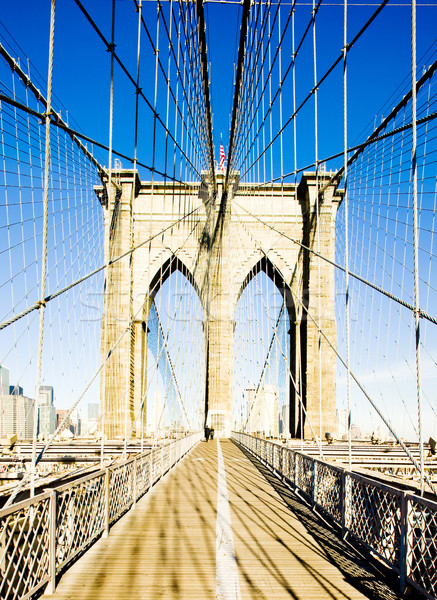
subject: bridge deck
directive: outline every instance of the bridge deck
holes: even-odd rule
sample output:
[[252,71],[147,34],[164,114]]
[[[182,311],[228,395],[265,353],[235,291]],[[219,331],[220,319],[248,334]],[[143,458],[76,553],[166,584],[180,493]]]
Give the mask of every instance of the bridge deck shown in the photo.
[[[111,529],[109,538],[100,540],[61,577],[53,599],[67,598],[100,600],[138,598],[152,600],[161,599],[275,599],[290,598],[310,600],[375,598],[387,600],[397,597],[395,581],[390,581],[384,569],[367,563],[357,550],[341,540],[303,503],[264,470],[258,470],[242,451],[229,440],[201,443],[141,501]],[[236,564],[229,550],[226,528],[226,496],[229,501]],[[225,461],[226,487],[217,472],[221,463],[220,454]],[[233,578],[237,572],[238,585],[234,585]]]

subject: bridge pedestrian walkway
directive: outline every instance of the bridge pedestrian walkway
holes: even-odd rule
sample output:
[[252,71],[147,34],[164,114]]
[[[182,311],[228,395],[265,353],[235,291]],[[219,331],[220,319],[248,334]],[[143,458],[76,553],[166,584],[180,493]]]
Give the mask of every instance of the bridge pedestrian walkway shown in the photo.
[[253,599],[352,600],[365,598],[391,600],[397,597],[395,580],[391,580],[384,568],[368,562],[360,550],[343,541],[308,507],[285,486],[229,440],[202,442],[131,510],[111,528],[109,538],[101,539],[67,571],[61,577],[53,598],[57,600],[180,599],[217,599],[224,600]]

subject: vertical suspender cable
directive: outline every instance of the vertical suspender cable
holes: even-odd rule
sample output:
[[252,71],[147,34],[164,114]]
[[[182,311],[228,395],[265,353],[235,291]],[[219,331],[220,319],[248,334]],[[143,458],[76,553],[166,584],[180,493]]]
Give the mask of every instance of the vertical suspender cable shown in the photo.
[[50,32],[49,51],[47,95],[47,105],[45,115],[45,155],[44,178],[43,213],[42,267],[41,272],[40,302],[39,309],[40,313],[39,326],[38,357],[36,383],[36,393],[34,409],[32,452],[31,483],[30,495],[34,498],[35,492],[36,460],[36,444],[38,429],[39,404],[38,399],[41,375],[44,326],[45,296],[47,268],[47,241],[48,219],[48,201],[49,179],[50,157],[50,123],[51,105],[53,58],[54,35],[55,13],[55,0],[51,0]]
[[234,146],[234,142],[236,123],[237,112],[239,100],[241,81],[245,50],[245,45],[247,33],[248,20],[250,11],[251,0],[243,0],[243,7],[240,34],[239,48],[235,84],[233,106],[228,154],[225,181],[223,189],[224,193],[226,193],[230,174],[231,164],[233,162]]
[[[110,99],[109,122],[109,135],[108,168],[107,199],[108,212],[111,208],[112,171],[112,148],[113,126],[113,85],[114,63],[114,53],[115,15],[115,0],[112,0],[112,7],[111,45],[110,48],[111,53],[110,66]],[[106,416],[106,388],[107,366],[107,359],[103,368],[102,376],[104,389],[103,396],[104,405],[101,409],[102,416],[101,425],[102,429],[101,444],[101,467],[103,469]],[[106,287],[105,291],[109,303],[110,291],[108,290],[109,274],[109,269],[107,265],[105,268],[105,277]],[[105,342],[104,346],[106,351],[107,346],[108,326],[108,308],[107,306],[105,318]],[[110,259],[110,245],[109,236],[107,236],[107,263]]]
[[412,44],[411,48],[412,62],[412,158],[413,209],[414,260],[414,293],[415,315],[416,369],[416,379],[418,411],[418,424],[420,455],[420,482],[421,496],[424,492],[424,467],[423,444],[421,384],[420,338],[420,316],[419,293],[419,273],[418,240],[418,217],[417,194],[417,114],[416,81],[416,0],[412,0]]
[[[298,208],[297,193],[297,125],[296,102],[296,84],[295,61],[296,56],[295,45],[295,8],[293,4],[292,11],[292,84],[293,106],[293,137],[294,179],[296,218],[297,219]],[[290,332],[292,325],[296,327],[295,335],[296,345],[295,357],[296,365],[296,377],[298,377],[299,401],[299,405],[301,405],[302,399],[302,378],[301,357],[300,334],[300,325],[302,318],[302,310],[301,313],[301,319],[296,313],[296,322],[293,324],[290,323]],[[290,432],[293,437],[297,435],[296,419],[297,415],[296,406],[296,401],[292,407],[290,404],[290,422],[294,421],[294,430]],[[293,418],[291,413],[293,409]]]
[[[133,299],[132,295],[133,285],[133,263],[134,257],[132,252],[128,257],[129,265],[129,295],[128,295],[129,309],[128,352],[126,370],[126,394],[125,417],[124,448],[124,455],[127,455],[127,437],[129,417],[132,413],[134,409],[132,405],[134,401],[132,396],[133,360],[133,347],[135,331],[135,327],[133,311]],[[138,129],[138,111],[139,89],[140,48],[141,30],[142,2],[139,0],[138,11],[137,56],[136,91],[135,133],[134,146],[134,162],[133,169],[136,170]],[[135,193],[135,178],[132,182],[130,208],[129,233],[129,250],[133,245],[133,204]]]
[[346,314],[346,325],[347,385],[347,403],[348,425],[348,466],[350,472],[352,469],[351,428],[351,413],[350,390],[350,326],[349,303],[349,259],[348,226],[348,199],[347,186],[348,182],[347,139],[347,0],[344,0],[344,35],[343,58],[343,86],[344,108],[344,191],[345,235],[345,292]]
[[[135,129],[134,152],[133,170],[136,171],[137,153],[138,131],[139,96],[139,88],[140,66],[141,33],[142,15],[142,0],[139,0],[137,11],[138,11],[138,21],[137,44],[137,63],[136,86],[136,96],[135,119]],[[140,423],[141,431],[141,453],[143,453],[144,445],[144,407],[142,401],[141,406],[141,419]],[[134,195],[135,183],[133,180],[132,185],[132,195]],[[147,327],[144,335],[147,336]]]
[[[319,224],[320,211],[318,187],[319,162],[318,161],[318,101],[317,78],[316,34],[316,17],[315,0],[313,0],[313,45],[314,77],[314,108],[315,130],[315,154],[316,176],[316,225],[317,247],[317,253],[320,255],[320,222]],[[319,439],[322,440],[322,359],[321,346],[322,340],[320,326],[321,328],[321,290],[320,267],[320,256],[317,256],[317,275],[318,297],[318,320],[319,324],[318,333],[318,354],[319,376]],[[319,450],[322,457],[322,446],[320,442]]]
[[301,334],[301,329],[300,327],[302,320],[303,313],[301,313],[301,320],[296,322],[296,341],[299,353],[299,357],[298,361],[299,367],[299,426],[300,432],[299,432],[301,443],[301,451],[303,451],[303,393],[302,370],[302,357]]
[[[282,192],[283,190],[283,185],[284,181],[283,176],[284,171],[283,164],[283,155],[284,157],[283,148],[283,113],[282,90],[282,42],[281,37],[282,33],[281,26],[281,10],[278,13],[278,28],[279,46],[278,69],[280,86],[279,89],[279,115],[280,137],[280,144],[281,178]],[[273,181],[273,175],[272,178]]]
[[137,62],[136,85],[136,96],[135,119],[135,130],[134,151],[134,155],[133,170],[136,171],[137,153],[138,131],[138,123],[139,101],[139,86],[140,64],[141,25],[142,19],[142,0],[139,0],[137,11],[138,11],[138,17],[137,50]]
[[114,43],[115,27],[115,0],[112,0],[112,16],[111,39],[110,51],[111,53],[110,82],[110,103],[109,126],[109,152],[108,159],[109,163],[108,168],[109,168],[108,179],[108,186],[109,191],[108,196],[108,204],[110,200],[110,193],[112,177],[112,164],[113,120],[113,87],[114,65],[114,51],[115,47]]
[[206,126],[206,142],[208,143],[209,165],[211,173],[211,178],[214,191],[216,191],[216,187],[214,161],[214,150],[213,145],[212,122],[209,89],[209,80],[207,54],[205,30],[205,25],[203,0],[197,0],[197,11],[198,27],[199,43],[201,56],[202,82],[205,108]]

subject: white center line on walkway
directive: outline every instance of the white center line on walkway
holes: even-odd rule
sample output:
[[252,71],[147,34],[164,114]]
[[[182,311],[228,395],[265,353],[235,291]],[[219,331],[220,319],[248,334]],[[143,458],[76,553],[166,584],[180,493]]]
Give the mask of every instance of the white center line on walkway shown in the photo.
[[241,600],[237,564],[234,549],[230,509],[227,488],[224,462],[220,443],[217,437],[218,467],[217,515],[216,530],[216,600]]

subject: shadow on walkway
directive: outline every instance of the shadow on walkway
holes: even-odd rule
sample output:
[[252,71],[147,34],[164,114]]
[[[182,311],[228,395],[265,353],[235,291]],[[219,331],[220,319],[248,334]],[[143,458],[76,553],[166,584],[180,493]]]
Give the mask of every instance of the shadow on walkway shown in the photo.
[[341,536],[341,529],[336,525],[330,523],[318,514],[301,498],[297,495],[265,466],[246,450],[242,447],[237,446],[253,464],[297,517],[308,532],[320,546],[327,559],[341,571],[346,581],[371,600],[394,600],[404,598],[418,599],[426,597],[415,590],[409,589],[403,597],[400,593],[399,584],[399,577],[379,560],[370,555],[369,551],[356,540],[350,540],[344,541]]

